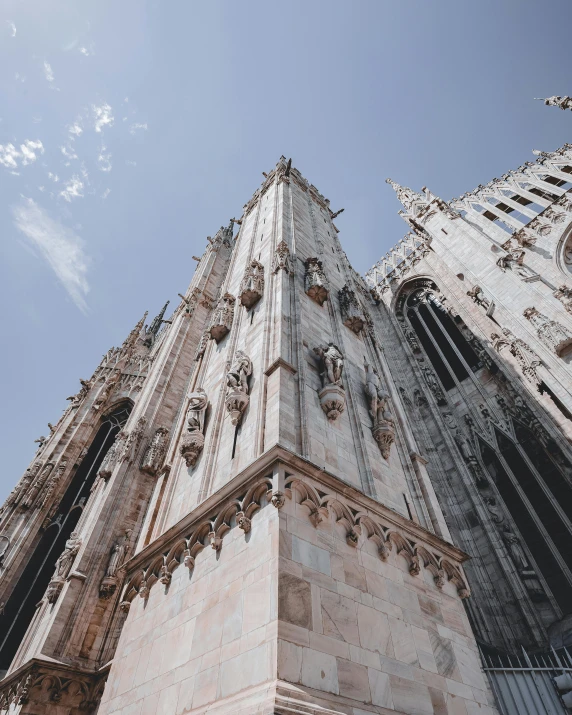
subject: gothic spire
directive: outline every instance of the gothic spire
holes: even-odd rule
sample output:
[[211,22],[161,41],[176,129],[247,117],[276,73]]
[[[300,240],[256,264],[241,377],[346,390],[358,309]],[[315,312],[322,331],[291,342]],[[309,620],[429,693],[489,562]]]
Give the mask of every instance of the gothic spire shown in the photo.
[[392,186],[396,193],[399,200],[407,211],[410,212],[414,204],[419,203],[426,203],[425,199],[422,195],[415,192],[410,188],[401,186],[388,177],[385,182]]
[[164,317],[165,313],[170,301],[167,301],[163,307],[158,315],[154,318],[146,332],[147,335],[151,333],[156,336],[161,326],[164,321]]
[[131,349],[134,347],[137,340],[145,323],[149,311],[146,311],[143,316],[132,330],[124,342],[123,348]]
[[543,101],[545,105],[550,106],[557,106],[563,110],[570,109],[572,110],[572,97],[566,96],[554,96],[546,98],[533,98],[536,100]]

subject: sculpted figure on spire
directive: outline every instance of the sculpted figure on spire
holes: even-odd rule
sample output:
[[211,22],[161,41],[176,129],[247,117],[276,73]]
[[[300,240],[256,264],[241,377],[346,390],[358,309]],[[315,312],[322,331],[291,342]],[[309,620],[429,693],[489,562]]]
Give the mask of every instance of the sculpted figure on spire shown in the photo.
[[422,195],[415,192],[410,188],[401,186],[388,177],[385,182],[392,186],[396,193],[399,200],[407,211],[411,211],[414,204],[419,202],[426,203],[425,199]]

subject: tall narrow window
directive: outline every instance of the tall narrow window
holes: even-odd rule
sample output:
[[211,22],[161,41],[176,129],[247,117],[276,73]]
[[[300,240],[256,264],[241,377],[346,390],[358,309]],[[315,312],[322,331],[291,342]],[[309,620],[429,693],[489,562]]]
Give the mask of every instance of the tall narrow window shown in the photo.
[[69,486],[60,502],[56,516],[39,538],[37,545],[4,608],[4,613],[0,621],[0,670],[8,669],[32,619],[38,602],[42,599],[55,568],[56,561],[64,549],[65,544],[78,522],[104,457],[114,441],[116,435],[127,420],[131,410],[131,405],[123,405],[105,417],[85,456],[81,462]]

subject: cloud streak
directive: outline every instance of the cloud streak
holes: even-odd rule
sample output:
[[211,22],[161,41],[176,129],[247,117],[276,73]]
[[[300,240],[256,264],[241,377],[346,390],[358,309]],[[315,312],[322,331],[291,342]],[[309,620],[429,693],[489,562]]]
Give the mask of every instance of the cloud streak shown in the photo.
[[105,103],[99,106],[93,105],[92,108],[94,115],[94,127],[96,132],[100,133],[105,126],[112,126],[114,122],[114,119],[111,106]]
[[18,206],[13,207],[12,211],[15,227],[23,234],[40,253],[52,269],[63,286],[77,307],[83,312],[87,313],[87,304],[85,299],[89,290],[87,275],[90,258],[84,251],[83,242],[72,230],[50,217],[46,211],[30,198],[24,198],[23,202]]
[[44,60],[43,67],[46,80],[51,83],[54,81],[54,75],[52,69],[50,65],[47,61]]
[[21,165],[26,166],[36,161],[39,155],[44,154],[44,148],[41,140],[33,140],[27,139],[21,144],[19,150],[12,144],[0,145],[0,165],[12,170],[18,169],[18,161],[21,160]]
[[65,188],[58,194],[62,197],[69,203],[74,198],[81,198],[84,196],[83,191],[84,187],[84,183],[80,180],[78,175],[73,175],[71,179],[65,184]]

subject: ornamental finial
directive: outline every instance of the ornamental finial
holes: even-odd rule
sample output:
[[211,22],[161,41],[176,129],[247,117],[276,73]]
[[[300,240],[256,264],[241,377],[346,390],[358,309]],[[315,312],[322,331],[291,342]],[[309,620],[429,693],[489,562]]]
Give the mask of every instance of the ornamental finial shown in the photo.
[[572,97],[568,96],[553,96],[546,98],[533,98],[536,100],[543,101],[545,105],[550,106],[554,106],[558,107],[563,110],[569,109],[572,110]]
[[423,204],[427,203],[425,199],[422,195],[415,192],[410,188],[401,186],[388,177],[385,182],[392,186],[396,193],[399,200],[407,211],[410,212],[414,204],[419,203]]

